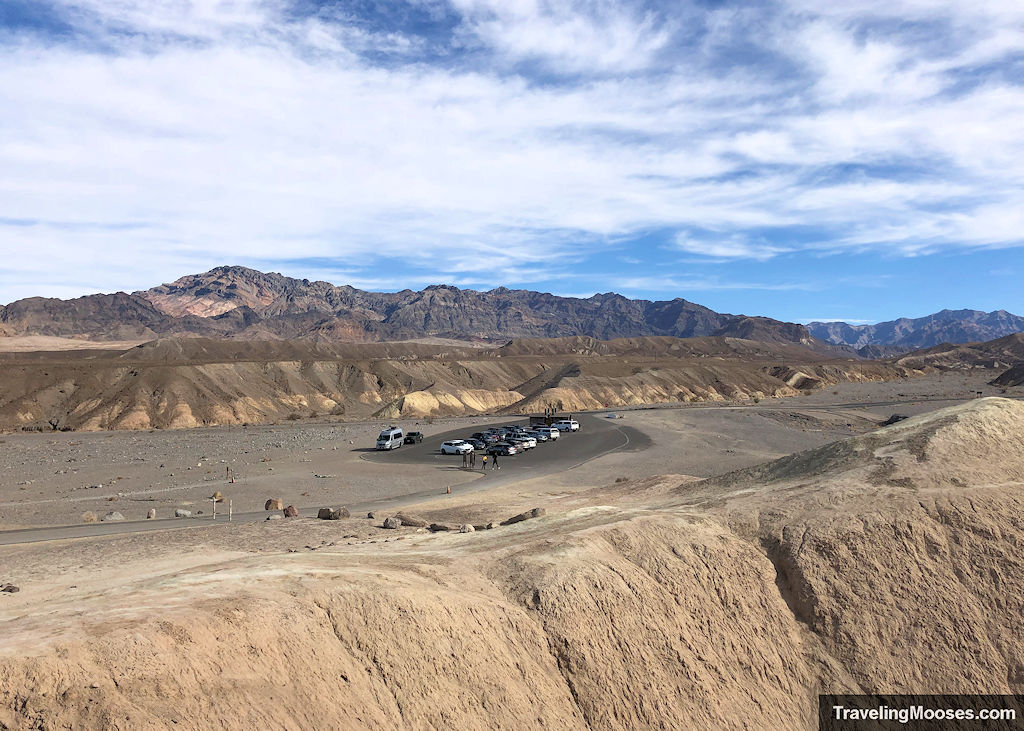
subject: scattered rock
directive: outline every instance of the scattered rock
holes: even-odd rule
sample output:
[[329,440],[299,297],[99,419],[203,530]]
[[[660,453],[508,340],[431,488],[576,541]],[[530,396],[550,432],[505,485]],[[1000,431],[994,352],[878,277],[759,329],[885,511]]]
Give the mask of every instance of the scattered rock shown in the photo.
[[347,508],[342,507],[340,508],[321,508],[318,512],[318,518],[325,520],[338,520],[344,518],[349,518],[350,514]]
[[367,513],[367,519],[375,519],[376,515],[373,511]]
[[383,522],[383,528],[390,529],[397,529],[401,527],[402,523],[400,519],[396,517],[392,516],[387,518]]
[[546,514],[546,510],[542,508],[536,508],[519,514],[501,522],[500,525],[510,525],[534,518],[540,517]]
[[208,499],[218,503],[223,502],[224,499],[222,493],[219,491],[215,491]]
[[9,593],[16,593],[20,591],[20,587],[19,587],[9,583],[0,588],[0,592]]
[[101,521],[121,521],[125,520],[124,516],[120,512],[114,511],[110,511],[102,517]]
[[894,424],[909,418],[907,415],[899,414],[893,414],[885,421],[880,424],[880,426],[886,426]]
[[147,513],[147,520],[151,520],[156,518],[156,510],[155,508],[151,508]]
[[395,516],[401,521],[402,525],[410,527],[425,527],[429,524],[427,520],[401,513]]
[[280,499],[268,499],[265,504],[265,511],[280,510],[284,509],[283,501]]
[[283,516],[275,513],[270,515],[265,519],[269,521],[272,520],[279,520],[283,519]]
[[98,518],[97,514],[91,511],[87,511],[82,513],[81,518],[83,522],[88,523],[93,523],[98,522]]
[[182,509],[176,509],[174,514],[176,518],[188,518],[192,517],[192,512],[188,510]]
[[293,505],[289,505],[283,509],[283,515],[287,518],[291,518],[298,517],[299,514],[297,508]]
[[475,532],[475,527],[470,524],[463,524],[458,531],[461,533],[468,533]]
[[492,521],[487,523],[486,528],[486,529],[490,530],[496,528],[498,524],[496,522]]
[[452,527],[448,525],[444,524],[436,523],[431,523],[428,528],[432,532],[440,532],[451,531]]

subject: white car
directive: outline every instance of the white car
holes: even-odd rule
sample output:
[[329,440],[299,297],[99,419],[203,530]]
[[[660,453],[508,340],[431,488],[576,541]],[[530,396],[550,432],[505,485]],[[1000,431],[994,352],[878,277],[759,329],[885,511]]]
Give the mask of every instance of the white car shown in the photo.
[[440,449],[440,454],[461,454],[473,452],[474,450],[472,445],[462,440],[453,440],[442,442]]
[[524,435],[520,435],[511,438],[510,441],[514,444],[521,445],[524,450],[536,448],[537,442],[535,438]]
[[578,431],[580,427],[579,423],[574,420],[562,420],[554,423],[552,426],[560,431]]
[[552,427],[539,427],[537,431],[547,436],[551,440],[557,440],[560,435],[559,429]]

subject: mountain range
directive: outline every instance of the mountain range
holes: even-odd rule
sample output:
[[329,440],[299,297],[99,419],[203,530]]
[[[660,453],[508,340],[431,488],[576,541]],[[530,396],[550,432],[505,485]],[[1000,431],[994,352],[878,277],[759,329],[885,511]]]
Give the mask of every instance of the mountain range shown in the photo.
[[946,310],[924,318],[898,320],[872,325],[814,322],[806,326],[762,317],[721,313],[681,298],[659,301],[632,299],[611,292],[580,299],[502,287],[484,292],[444,285],[429,286],[420,291],[374,292],[236,266],[223,266],[142,291],[90,295],[68,300],[31,297],[0,307],[0,336],[51,336],[102,341],[151,339],[182,335],[241,340],[304,340],[327,343],[378,342],[435,338],[501,343],[516,338],[592,337],[603,340],[647,336],[697,337],[711,336],[806,345],[822,352],[880,358],[946,342],[959,343],[989,340],[1024,330],[1024,318],[1002,311]]
[[0,308],[0,334],[81,337],[102,340],[120,340],[177,335],[190,335],[247,340],[302,339],[329,342],[371,342],[437,337],[474,341],[506,341],[513,338],[550,338],[582,335],[602,339],[647,336],[724,336],[771,342],[813,343],[805,326],[761,317],[724,314],[680,298],[666,301],[636,300],[609,292],[582,299],[501,287],[485,292],[444,285],[430,286],[421,291],[404,290],[393,293],[380,293],[234,266],[223,266],[142,292],[91,295],[70,300],[27,298]]
[[1011,334],[1024,331],[1024,318],[1002,310],[987,312],[966,309],[960,310],[947,309],[921,318],[903,318],[871,325],[853,325],[843,322],[812,322],[807,324],[808,331],[816,338],[837,345],[845,345],[859,349],[871,346],[891,346],[905,351],[930,347],[946,343],[963,343],[989,341]]

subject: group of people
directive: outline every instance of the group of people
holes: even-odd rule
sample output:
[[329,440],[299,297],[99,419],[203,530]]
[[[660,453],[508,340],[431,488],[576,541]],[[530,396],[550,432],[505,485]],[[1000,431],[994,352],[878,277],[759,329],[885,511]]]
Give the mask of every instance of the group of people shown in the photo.
[[[476,451],[463,452],[463,469],[476,469]],[[491,470],[500,469],[497,454],[490,455],[484,454],[482,457],[482,470],[486,470],[490,457],[491,466]]]

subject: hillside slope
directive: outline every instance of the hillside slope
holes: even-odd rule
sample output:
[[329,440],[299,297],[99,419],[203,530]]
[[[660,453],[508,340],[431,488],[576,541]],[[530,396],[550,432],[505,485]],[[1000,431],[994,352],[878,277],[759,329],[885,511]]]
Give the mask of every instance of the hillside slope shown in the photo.
[[[231,528],[196,545],[181,530],[136,558],[130,538],[113,539],[103,552],[64,546],[44,556],[18,549],[25,590],[0,609],[6,640],[0,651],[0,722],[10,726],[118,726],[124,728],[298,727],[395,728],[453,726],[469,728],[815,728],[818,692],[1024,692],[1024,639],[1018,629],[1024,602],[1024,403],[984,399],[901,422],[863,437],[703,482],[666,477],[554,497],[549,490],[528,497],[548,507],[547,516],[463,535],[380,530],[355,519],[335,525],[310,519]],[[521,486],[472,506],[476,514],[506,515],[526,493]],[[67,587],[85,581],[78,565],[88,566],[90,586],[105,588],[83,596]],[[332,541],[353,530],[366,537],[346,545]],[[426,514],[439,519],[457,509],[436,504]],[[239,552],[240,543],[261,553]]]
[[4,376],[0,381],[0,428],[139,429],[264,422],[326,414],[349,419],[415,417],[541,410],[548,406],[574,411],[605,407],[668,402],[756,398],[791,395],[803,390],[848,380],[883,380],[907,375],[910,371],[889,364],[832,360],[797,345],[760,343],[732,338],[638,338],[609,341],[575,338],[552,341],[515,341],[501,348],[456,347],[407,343],[319,344],[284,342],[235,342],[189,338],[160,340],[123,351],[83,351],[63,353],[12,353],[0,355]]

